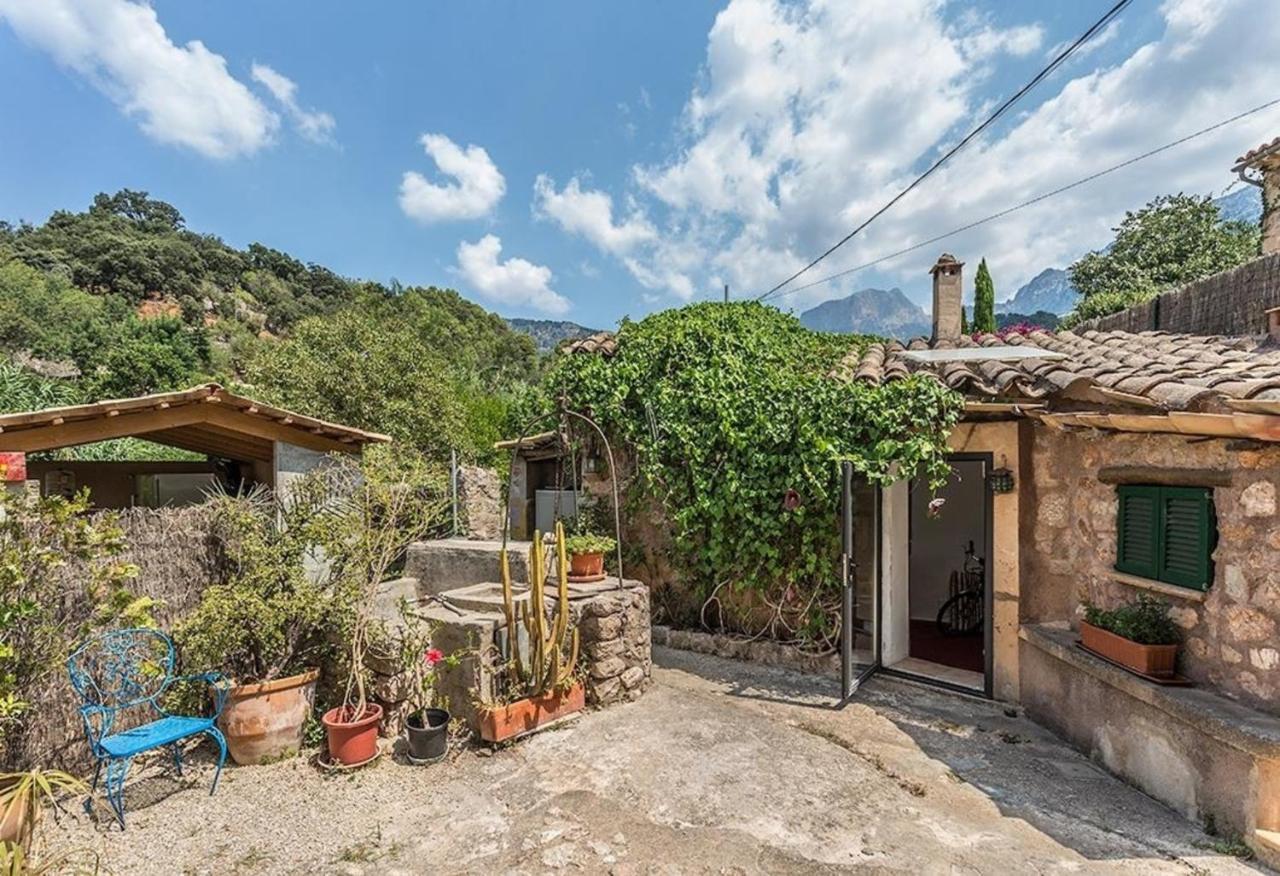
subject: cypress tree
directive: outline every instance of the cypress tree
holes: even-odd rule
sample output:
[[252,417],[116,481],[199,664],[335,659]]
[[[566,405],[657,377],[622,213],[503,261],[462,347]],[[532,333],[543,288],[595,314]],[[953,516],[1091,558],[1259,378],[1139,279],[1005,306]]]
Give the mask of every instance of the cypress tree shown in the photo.
[[984,257],[979,264],[975,280],[975,293],[973,323],[973,330],[979,332],[994,332],[996,328],[994,309],[995,294],[993,281]]

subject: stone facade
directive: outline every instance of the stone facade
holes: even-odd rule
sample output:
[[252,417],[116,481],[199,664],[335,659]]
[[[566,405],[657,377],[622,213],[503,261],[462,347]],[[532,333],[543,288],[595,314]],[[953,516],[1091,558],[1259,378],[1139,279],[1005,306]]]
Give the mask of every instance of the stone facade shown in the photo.
[[652,672],[650,614],[648,589],[638,581],[623,581],[624,588],[610,591],[573,603],[573,614],[578,624],[582,667],[585,678],[588,703],[599,706],[638,698],[650,681]]
[[1219,539],[1214,555],[1214,580],[1205,594],[1169,586],[1155,595],[1171,603],[1171,616],[1184,631],[1184,646],[1178,670],[1195,682],[1258,709],[1280,715],[1280,645],[1276,633],[1280,618],[1280,568],[1274,560],[1280,547],[1280,520],[1277,516],[1277,487],[1280,483],[1280,447],[1234,445],[1226,440],[1193,441],[1176,435],[1072,432],[1031,429],[1030,478],[1024,467],[1023,494],[1020,622],[1078,621],[1082,598],[1107,608],[1147,591],[1114,572],[1117,504],[1115,485],[1100,481],[1099,470],[1108,465],[1213,471],[1229,477],[1229,485],[1213,487]]
[[481,466],[461,465],[458,471],[458,495],[459,513],[463,530],[468,538],[486,540],[500,539],[502,535],[503,517],[502,489],[499,477],[493,469]]

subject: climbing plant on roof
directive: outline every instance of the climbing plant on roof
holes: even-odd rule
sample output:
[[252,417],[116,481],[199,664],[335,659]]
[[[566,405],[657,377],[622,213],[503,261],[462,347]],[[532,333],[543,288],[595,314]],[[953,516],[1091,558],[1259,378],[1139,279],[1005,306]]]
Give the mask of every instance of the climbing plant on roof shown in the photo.
[[833,586],[838,544],[839,466],[846,459],[864,479],[883,485],[908,472],[940,485],[947,475],[946,438],[962,410],[960,397],[931,377],[913,376],[879,386],[837,380],[828,374],[842,357],[873,342],[871,338],[811,332],[792,316],[758,303],[698,303],[620,325],[616,355],[561,354],[548,375],[547,393],[591,414],[609,431],[623,439],[635,459],[639,478],[634,486],[660,503],[671,530],[678,565],[687,582],[709,594],[717,585],[803,599],[816,588]]

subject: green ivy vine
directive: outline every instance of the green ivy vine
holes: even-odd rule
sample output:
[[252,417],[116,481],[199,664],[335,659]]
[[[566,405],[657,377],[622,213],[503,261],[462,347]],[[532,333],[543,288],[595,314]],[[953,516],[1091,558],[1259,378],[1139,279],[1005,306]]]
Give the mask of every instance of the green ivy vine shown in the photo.
[[906,473],[923,477],[937,487],[947,477],[946,440],[962,409],[962,398],[931,377],[914,376],[877,387],[831,379],[829,370],[854,347],[871,343],[871,338],[811,332],[792,316],[758,303],[699,303],[621,324],[616,356],[561,355],[548,376],[547,390],[577,410],[587,410],[610,433],[623,439],[637,461],[638,487],[660,503],[670,524],[681,574],[705,595],[722,582],[763,593],[794,593],[830,585],[838,546],[839,463],[848,459],[860,477],[884,485]]

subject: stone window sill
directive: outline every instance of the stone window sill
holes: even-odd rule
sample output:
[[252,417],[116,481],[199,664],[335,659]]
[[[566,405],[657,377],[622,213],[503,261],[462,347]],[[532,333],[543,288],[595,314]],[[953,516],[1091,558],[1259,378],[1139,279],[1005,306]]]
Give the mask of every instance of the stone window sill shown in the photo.
[[1144,577],[1112,570],[1109,576],[1114,580],[1124,584],[1186,601],[1199,602],[1204,602],[1208,592],[1165,583]]

